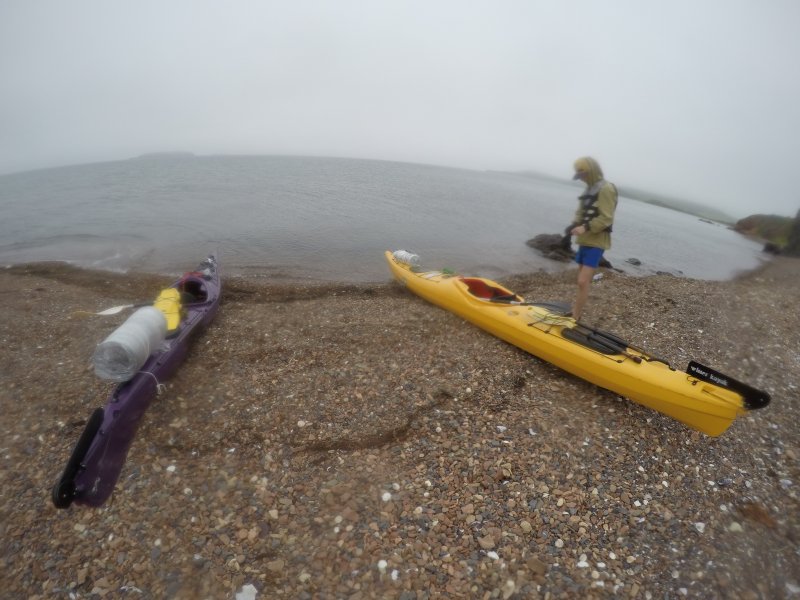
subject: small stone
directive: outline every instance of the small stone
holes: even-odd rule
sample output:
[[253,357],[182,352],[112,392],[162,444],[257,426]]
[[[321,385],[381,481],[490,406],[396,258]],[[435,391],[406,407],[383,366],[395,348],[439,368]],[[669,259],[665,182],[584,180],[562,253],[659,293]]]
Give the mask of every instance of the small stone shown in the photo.
[[532,527],[531,523],[526,520],[522,520],[520,524],[521,529],[526,533],[530,533],[532,531]]
[[728,529],[730,532],[734,532],[738,533],[744,531],[742,525],[737,522],[733,522],[729,525]]
[[491,549],[495,547],[495,539],[490,535],[478,538],[478,542],[482,549],[487,550]]
[[527,560],[527,565],[529,570],[535,575],[544,575],[547,569],[547,565],[544,562],[534,557]]
[[266,563],[266,567],[269,571],[274,572],[280,572],[284,570],[285,565],[285,561],[281,559],[277,559]]
[[564,546],[564,541],[561,539],[557,539],[554,544],[556,548],[563,548]]

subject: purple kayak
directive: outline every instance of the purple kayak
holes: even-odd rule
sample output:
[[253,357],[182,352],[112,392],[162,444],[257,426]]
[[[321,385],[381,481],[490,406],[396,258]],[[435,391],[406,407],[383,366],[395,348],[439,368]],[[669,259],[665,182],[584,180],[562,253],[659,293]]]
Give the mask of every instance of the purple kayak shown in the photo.
[[95,507],[103,505],[112,494],[143,416],[162,384],[172,376],[186,357],[191,340],[209,324],[218,310],[221,294],[221,283],[216,257],[212,254],[193,271],[185,274],[171,286],[180,292],[182,311],[180,325],[166,337],[163,345],[149,356],[139,371],[129,380],[117,386],[103,408],[97,408],[88,421],[59,480],[52,490],[53,503],[58,508],[67,508],[73,503]]

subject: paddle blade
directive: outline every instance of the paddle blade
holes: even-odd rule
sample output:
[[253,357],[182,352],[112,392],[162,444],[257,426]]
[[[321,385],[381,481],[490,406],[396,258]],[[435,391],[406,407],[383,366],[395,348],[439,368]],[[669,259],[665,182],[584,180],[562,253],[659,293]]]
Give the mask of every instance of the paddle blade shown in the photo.
[[98,315],[99,316],[108,316],[117,314],[127,309],[132,308],[137,305],[130,304],[112,307],[98,312],[85,311],[83,310],[73,311],[72,317],[85,317]]
[[126,305],[122,305],[109,308],[99,312],[93,314],[104,316],[112,315],[117,314],[127,309],[135,307],[133,304],[128,304]]

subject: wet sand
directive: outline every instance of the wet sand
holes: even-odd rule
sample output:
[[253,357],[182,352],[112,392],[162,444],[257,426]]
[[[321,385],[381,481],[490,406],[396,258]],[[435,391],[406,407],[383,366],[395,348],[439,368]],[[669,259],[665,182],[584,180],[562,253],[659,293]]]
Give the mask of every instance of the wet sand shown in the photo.
[[[103,404],[111,386],[96,379],[87,362],[94,347],[126,316],[76,318],[73,313],[151,299],[170,278],[85,271],[49,263],[0,270],[3,467],[0,505],[1,589],[12,598],[229,598],[253,585],[258,598],[519,598],[606,597],[791,598],[800,594],[799,412],[800,364],[800,260],[781,258],[733,281],[712,282],[665,276],[638,278],[610,272],[594,285],[586,319],[683,368],[692,358],[772,393],[772,405],[741,418],[720,438],[709,438],[666,417],[571,376],[495,338],[389,282],[377,285],[277,285],[239,278],[227,279],[222,307],[210,329],[196,341],[187,361],[146,415],[112,499],[103,509],[54,509],[49,495],[91,410]],[[534,273],[502,281],[531,300],[571,300],[574,274]]]

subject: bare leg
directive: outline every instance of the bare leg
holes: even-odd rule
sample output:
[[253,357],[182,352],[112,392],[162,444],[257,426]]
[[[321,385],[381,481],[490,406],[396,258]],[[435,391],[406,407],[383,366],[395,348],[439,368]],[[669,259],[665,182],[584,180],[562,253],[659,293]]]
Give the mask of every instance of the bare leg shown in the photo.
[[573,309],[573,317],[576,321],[580,319],[584,308],[588,299],[590,287],[595,270],[594,268],[583,265],[580,265],[578,272],[577,285],[578,289]]

